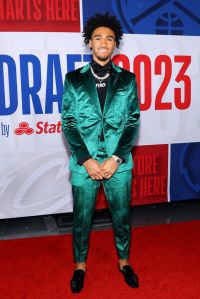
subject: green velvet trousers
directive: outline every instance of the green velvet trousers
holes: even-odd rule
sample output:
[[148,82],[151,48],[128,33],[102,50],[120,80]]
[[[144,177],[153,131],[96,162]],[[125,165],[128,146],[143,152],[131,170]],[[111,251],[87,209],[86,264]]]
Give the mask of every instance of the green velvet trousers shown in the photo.
[[[100,186],[100,182],[102,182],[107,199],[112,218],[113,224],[116,248],[120,259],[129,259],[131,230],[130,221],[130,208],[131,190],[132,170],[121,172],[115,172],[113,176],[109,179],[103,179],[102,181],[92,180],[88,174],[72,172],[71,182],[74,201],[73,216],[73,244],[74,258],[75,262],[84,262],[87,258],[89,238],[92,218],[94,212],[97,193]],[[100,163],[107,158],[106,150],[102,142],[98,152],[97,159]]]

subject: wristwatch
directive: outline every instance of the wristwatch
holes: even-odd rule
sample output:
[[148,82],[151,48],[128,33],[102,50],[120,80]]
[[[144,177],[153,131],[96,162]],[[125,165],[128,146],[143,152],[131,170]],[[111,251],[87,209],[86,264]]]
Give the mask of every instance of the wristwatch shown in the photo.
[[122,159],[121,159],[117,156],[116,155],[112,155],[113,159],[114,157],[115,162],[116,162],[120,165],[122,163]]

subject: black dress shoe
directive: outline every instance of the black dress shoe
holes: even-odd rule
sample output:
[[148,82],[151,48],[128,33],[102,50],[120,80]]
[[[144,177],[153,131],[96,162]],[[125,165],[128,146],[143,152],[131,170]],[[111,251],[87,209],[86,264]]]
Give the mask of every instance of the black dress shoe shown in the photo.
[[123,273],[125,281],[130,287],[134,288],[138,288],[139,286],[138,278],[136,274],[133,270],[131,266],[130,265],[126,265],[122,267],[122,268],[121,270],[119,266],[119,270],[122,274]]
[[84,281],[85,271],[81,269],[76,269],[78,270],[75,270],[72,278],[70,283],[71,289],[73,293],[78,293],[82,290],[84,285]]

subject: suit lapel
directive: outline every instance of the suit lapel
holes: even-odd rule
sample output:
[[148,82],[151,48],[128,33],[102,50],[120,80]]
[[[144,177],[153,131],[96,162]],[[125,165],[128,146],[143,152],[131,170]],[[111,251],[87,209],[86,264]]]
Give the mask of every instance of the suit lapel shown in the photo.
[[112,66],[111,77],[112,78],[110,78],[107,92],[103,114],[105,114],[108,110],[111,102],[117,89],[121,79],[119,75],[119,72],[113,67]]
[[97,91],[96,88],[94,80],[92,73],[90,69],[90,64],[88,64],[81,70],[80,74],[80,78],[82,83],[85,87],[87,92],[92,100],[93,104],[94,102],[95,107],[98,107],[99,113],[102,114]]

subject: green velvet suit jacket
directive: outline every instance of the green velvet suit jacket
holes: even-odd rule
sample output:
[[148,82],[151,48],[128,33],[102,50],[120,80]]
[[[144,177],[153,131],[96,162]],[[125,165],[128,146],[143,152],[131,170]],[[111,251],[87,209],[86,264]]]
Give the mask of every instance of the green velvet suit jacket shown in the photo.
[[88,155],[95,159],[97,154],[102,130],[103,128],[105,143],[108,155],[110,158],[113,154],[122,157],[124,161],[117,169],[118,172],[129,170],[133,167],[133,162],[131,152],[138,130],[140,113],[135,75],[117,66],[112,63],[112,68],[103,113],[102,113],[94,79],[90,69],[90,64],[67,74],[65,78],[62,106],[62,126],[64,134],[68,142],[71,151],[70,164],[71,171],[82,173],[86,173],[85,167],[77,163]]

